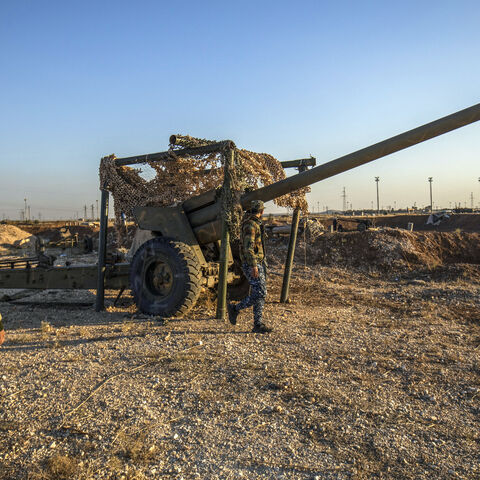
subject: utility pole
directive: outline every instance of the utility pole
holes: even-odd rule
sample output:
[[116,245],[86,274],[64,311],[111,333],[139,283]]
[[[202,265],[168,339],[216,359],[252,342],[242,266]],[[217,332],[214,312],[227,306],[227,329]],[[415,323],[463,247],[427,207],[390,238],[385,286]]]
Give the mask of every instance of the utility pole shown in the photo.
[[31,220],[31,216],[30,205],[28,207],[28,221],[29,221]]
[[23,219],[25,219],[26,221],[27,215],[27,198],[24,198],[24,214]]
[[343,199],[343,212],[345,213],[347,209],[346,195],[346,191],[344,186],[343,189],[342,195]]
[[470,201],[471,199],[471,208],[473,212],[474,204],[474,199],[473,192],[471,192]]
[[96,219],[99,220],[99,203],[97,198],[96,203]]
[[91,217],[92,221],[93,221],[95,217],[94,216],[94,206],[92,203],[91,208]]
[[379,176],[376,176],[375,178],[376,186],[377,204],[377,214],[379,214]]
[[87,218],[87,205],[84,205],[84,220],[88,219]]
[[430,212],[433,213],[433,206],[432,191],[432,187],[433,177],[428,177],[428,181],[430,186]]

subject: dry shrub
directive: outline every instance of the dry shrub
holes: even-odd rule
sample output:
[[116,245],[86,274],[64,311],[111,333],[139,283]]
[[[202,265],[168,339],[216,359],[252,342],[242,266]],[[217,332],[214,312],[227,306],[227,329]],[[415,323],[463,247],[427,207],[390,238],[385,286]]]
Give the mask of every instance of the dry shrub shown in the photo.
[[145,433],[137,432],[132,433],[120,432],[117,438],[117,448],[115,452],[118,457],[123,457],[124,459],[131,460],[135,463],[147,463],[152,459],[156,452],[156,448],[155,445],[147,445],[147,436]]
[[122,461],[119,457],[114,455],[115,456],[110,457],[107,463],[108,467],[111,472],[118,472],[123,470],[124,465]]
[[41,332],[45,334],[48,334],[55,333],[56,330],[55,329],[49,322],[45,321],[41,321]]
[[195,306],[195,312],[202,313],[206,315],[211,315],[215,312],[216,306],[216,292],[207,288],[200,296]]
[[130,333],[136,329],[137,328],[137,324],[135,322],[129,321],[124,321],[121,326],[121,329],[123,333]]
[[73,457],[66,455],[57,454],[49,458],[46,463],[46,470],[47,478],[52,480],[56,480],[71,479],[78,473],[78,466],[77,462]]
[[20,425],[17,422],[8,420],[0,420],[0,432],[3,432],[14,431],[18,429]]

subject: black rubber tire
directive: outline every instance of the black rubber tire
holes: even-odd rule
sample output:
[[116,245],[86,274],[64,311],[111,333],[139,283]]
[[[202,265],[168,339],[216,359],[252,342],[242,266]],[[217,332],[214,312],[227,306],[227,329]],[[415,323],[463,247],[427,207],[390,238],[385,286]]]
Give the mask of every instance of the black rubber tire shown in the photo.
[[[150,240],[141,245],[136,252],[130,264],[130,285],[136,306],[144,313],[164,317],[183,316],[195,305],[202,290],[202,276],[201,267],[197,258],[190,248],[186,244],[163,237],[158,237]],[[167,264],[173,275],[172,286],[167,295],[162,296],[149,287],[146,269],[149,265],[153,265],[156,261]]]
[[366,230],[367,229],[367,225],[363,222],[357,224],[357,231],[362,232]]

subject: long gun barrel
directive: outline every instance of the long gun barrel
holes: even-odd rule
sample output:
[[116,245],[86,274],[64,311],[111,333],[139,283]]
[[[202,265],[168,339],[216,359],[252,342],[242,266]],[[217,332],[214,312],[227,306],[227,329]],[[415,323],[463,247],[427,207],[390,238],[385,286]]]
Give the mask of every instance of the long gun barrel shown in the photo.
[[298,174],[243,195],[241,201],[243,207],[247,208],[252,200],[268,201],[296,190],[362,165],[409,147],[480,120],[480,103],[475,105],[385,140],[370,146],[336,159],[307,171]]
[[[252,200],[261,200],[266,202],[346,171],[380,158],[480,120],[480,103],[473,106],[403,133],[303,172],[261,188],[244,194],[240,200],[242,207],[247,210]],[[219,219],[220,205],[214,202],[214,192],[208,192],[198,197],[195,197],[184,202],[184,207],[199,243],[204,244],[220,239],[221,223]]]

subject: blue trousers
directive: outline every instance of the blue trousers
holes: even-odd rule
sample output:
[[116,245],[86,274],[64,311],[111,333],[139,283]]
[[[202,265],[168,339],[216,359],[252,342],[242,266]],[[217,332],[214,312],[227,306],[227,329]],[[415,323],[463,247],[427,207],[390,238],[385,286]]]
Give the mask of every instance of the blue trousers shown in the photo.
[[249,282],[251,288],[250,290],[250,294],[240,301],[235,307],[238,311],[253,306],[254,324],[258,325],[262,323],[262,316],[267,292],[266,279],[266,264],[263,262],[257,266],[259,274],[257,278],[252,277],[251,268],[247,263],[242,264],[242,269]]

